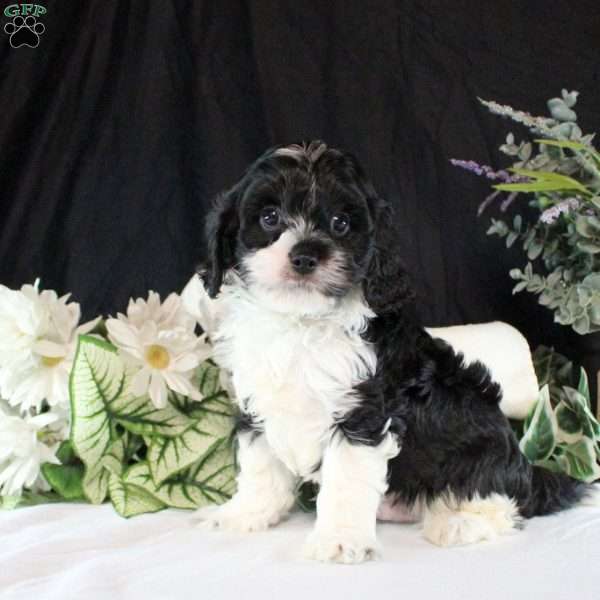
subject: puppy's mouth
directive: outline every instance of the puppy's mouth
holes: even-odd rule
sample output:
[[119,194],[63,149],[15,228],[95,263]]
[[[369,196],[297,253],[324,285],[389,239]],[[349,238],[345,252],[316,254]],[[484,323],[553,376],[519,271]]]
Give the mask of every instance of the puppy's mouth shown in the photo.
[[285,269],[281,276],[281,283],[286,286],[297,288],[314,289],[318,288],[317,274],[313,273],[309,275],[302,275],[297,273],[290,269]]

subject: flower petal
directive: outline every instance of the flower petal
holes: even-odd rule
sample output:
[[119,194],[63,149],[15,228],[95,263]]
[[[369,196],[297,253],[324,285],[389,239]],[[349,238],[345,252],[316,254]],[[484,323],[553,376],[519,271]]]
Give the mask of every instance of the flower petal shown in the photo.
[[87,322],[77,327],[76,332],[77,335],[83,335],[88,333],[94,329],[101,320],[102,318],[101,316],[97,317],[97,318]]
[[199,357],[192,353],[187,353],[179,356],[173,361],[169,367],[170,370],[177,372],[186,372],[191,370],[195,368],[199,365],[200,361]]
[[134,376],[132,380],[130,389],[132,394],[137,397],[141,396],[147,393],[150,382],[150,370],[146,368],[141,368]]
[[153,404],[157,408],[164,408],[167,404],[167,388],[164,379],[160,375],[155,372],[153,372],[151,376],[149,390],[149,395]]
[[57,358],[63,358],[68,354],[69,348],[65,345],[42,339],[35,342],[32,348],[36,355]]
[[108,319],[106,322],[106,326],[111,339],[116,345],[136,348],[140,345],[137,337],[135,328],[126,323],[118,319]]

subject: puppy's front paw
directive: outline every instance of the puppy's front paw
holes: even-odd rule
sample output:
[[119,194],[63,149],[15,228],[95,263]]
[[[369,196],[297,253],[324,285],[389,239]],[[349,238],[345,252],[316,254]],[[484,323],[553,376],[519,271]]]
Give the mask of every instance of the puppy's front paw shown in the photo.
[[328,562],[334,562],[350,564],[363,562],[377,558],[380,553],[375,538],[353,531],[344,530],[329,532],[322,532],[315,530],[309,536],[303,548],[303,554],[304,558]]
[[231,501],[219,506],[209,506],[199,509],[194,515],[194,519],[203,529],[219,529],[228,531],[244,533],[262,531],[273,525],[277,524],[286,513],[279,510],[270,510],[267,508],[255,508],[247,507],[245,508],[239,503]]

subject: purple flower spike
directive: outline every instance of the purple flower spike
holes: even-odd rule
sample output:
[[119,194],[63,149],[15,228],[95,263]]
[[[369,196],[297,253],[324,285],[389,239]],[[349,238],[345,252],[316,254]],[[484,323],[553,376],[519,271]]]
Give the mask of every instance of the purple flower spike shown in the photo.
[[517,175],[511,175],[505,170],[494,171],[489,165],[480,165],[473,160],[468,161],[457,159],[450,159],[451,164],[474,173],[480,176],[482,175],[491,180],[499,180],[508,183],[513,183],[523,181],[524,178]]

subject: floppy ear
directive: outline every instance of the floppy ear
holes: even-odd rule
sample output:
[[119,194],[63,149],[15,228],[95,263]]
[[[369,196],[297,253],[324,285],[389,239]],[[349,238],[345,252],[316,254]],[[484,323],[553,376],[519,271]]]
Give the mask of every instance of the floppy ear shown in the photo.
[[376,197],[372,202],[372,212],[375,224],[375,247],[364,280],[363,288],[366,301],[376,314],[380,314],[397,310],[407,303],[414,299],[414,293],[411,287],[409,277],[405,270],[400,256],[399,241],[400,235],[391,205]]
[[208,259],[207,264],[202,274],[209,296],[214,298],[218,293],[222,284],[225,272],[235,265],[235,257],[237,238],[239,228],[238,203],[238,185],[227,192],[220,195],[215,199],[213,208],[208,214],[205,227]]

